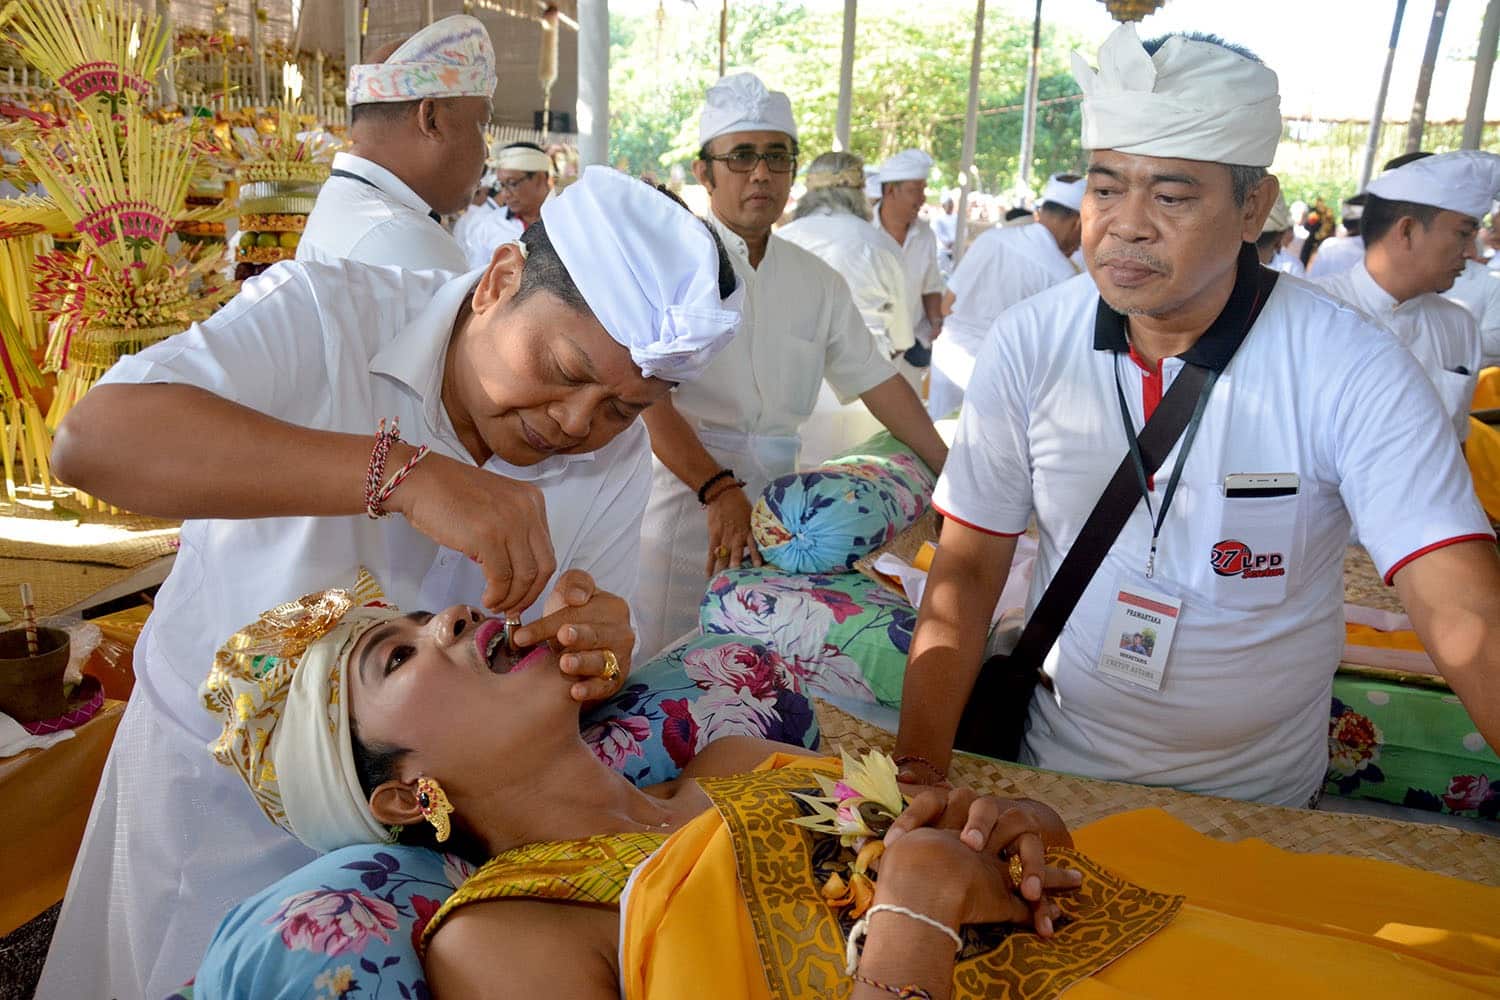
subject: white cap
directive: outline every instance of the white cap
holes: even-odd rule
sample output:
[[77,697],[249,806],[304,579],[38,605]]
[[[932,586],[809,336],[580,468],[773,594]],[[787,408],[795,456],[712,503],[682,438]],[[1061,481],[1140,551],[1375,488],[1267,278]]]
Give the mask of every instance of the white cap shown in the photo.
[[495,148],[492,152],[492,161],[496,170],[512,170],[528,172],[542,172],[551,173],[554,165],[550,156],[544,152],[524,145],[512,145]]
[[1072,53],[1073,73],[1084,93],[1082,143],[1085,150],[1107,149],[1129,154],[1264,167],[1271,165],[1282,131],[1277,75],[1264,65],[1217,44],[1173,36],[1153,56],[1146,53],[1131,23],[1118,26],[1101,47],[1096,72],[1078,52]]
[[1344,221],[1357,221],[1362,219],[1364,208],[1363,202],[1356,202],[1346,199],[1341,205],[1342,217]]
[[1070,183],[1059,179],[1061,175],[1054,174],[1049,177],[1040,200],[1043,204],[1049,202],[1072,210],[1076,213],[1080,211],[1087,183],[1085,178],[1080,178]]
[[767,131],[783,132],[795,140],[797,132],[789,98],[784,92],[768,90],[762,81],[752,73],[743,72],[725,76],[707,90],[699,127],[699,142],[701,146],[721,135],[740,132]]
[[1481,220],[1500,193],[1500,155],[1483,151],[1465,150],[1424,157],[1383,173],[1369,184],[1367,192],[1383,199],[1433,206]]
[[1262,228],[1262,233],[1280,232],[1292,228],[1291,212],[1283,196],[1279,192],[1277,198]]
[[719,296],[719,258],[717,246],[705,223],[669,197],[623,173],[602,165],[593,165],[559,195],[543,203],[540,215],[549,239],[592,312],[612,338],[627,348],[644,375],[679,382],[696,378],[739,327],[742,283],[727,301]]
[[878,169],[880,183],[894,183],[911,180],[927,180],[934,163],[933,159],[926,153],[918,149],[912,148],[898,152],[882,163]]
[[438,20],[410,37],[382,63],[357,64],[349,68],[346,96],[348,106],[368,103],[401,102],[432,98],[475,96],[492,97],[497,85],[494,52],[488,31],[475,17],[460,14]]

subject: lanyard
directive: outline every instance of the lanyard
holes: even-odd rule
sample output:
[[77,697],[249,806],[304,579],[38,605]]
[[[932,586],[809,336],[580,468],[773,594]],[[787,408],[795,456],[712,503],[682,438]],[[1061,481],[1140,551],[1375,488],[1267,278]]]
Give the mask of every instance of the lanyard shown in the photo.
[[[353,180],[363,184],[383,193],[382,189],[371,180],[355,173],[341,169],[334,168],[330,172],[330,176]],[[427,214],[432,221],[441,225],[441,216],[435,211],[429,210]]]
[[1153,512],[1148,478],[1137,435],[1133,427],[1119,374],[1120,353],[1117,349],[1114,353],[1114,378],[1122,421],[1139,487],[1153,521],[1151,544],[1145,574],[1147,579],[1154,578],[1154,566],[1160,532],[1176,491],[1188,453],[1192,445],[1214,385],[1219,373],[1213,369],[1209,371],[1190,420],[1184,432],[1178,458],[1169,479],[1159,512]]

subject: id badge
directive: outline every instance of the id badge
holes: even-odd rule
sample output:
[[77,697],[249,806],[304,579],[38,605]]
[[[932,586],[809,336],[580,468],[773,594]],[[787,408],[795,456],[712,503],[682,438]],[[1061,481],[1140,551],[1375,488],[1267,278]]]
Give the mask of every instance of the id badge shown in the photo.
[[1181,606],[1181,600],[1131,583],[1117,586],[1113,607],[1106,630],[1104,644],[1098,664],[1098,672],[1150,690],[1160,692]]

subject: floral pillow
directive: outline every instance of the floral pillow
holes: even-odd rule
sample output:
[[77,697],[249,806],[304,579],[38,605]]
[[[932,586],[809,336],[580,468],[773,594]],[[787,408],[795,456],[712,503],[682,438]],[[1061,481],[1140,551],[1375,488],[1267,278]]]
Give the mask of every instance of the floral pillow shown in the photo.
[[218,928],[191,988],[178,996],[270,1000],[360,998],[427,1000],[430,995],[414,944],[438,907],[475,869],[460,858],[420,848],[391,845],[377,848],[358,846],[332,852],[299,869],[233,909]]
[[906,661],[917,614],[904,598],[860,574],[818,575],[790,574],[769,566],[727,571],[714,578],[700,607],[700,626],[705,635],[738,635],[763,644],[774,653],[799,690],[815,696],[832,696],[899,707]]
[[[919,518],[928,507],[935,479],[911,452],[897,449],[890,454],[856,454],[771,481],[752,511],[752,533],[763,555],[777,567],[792,573],[829,573],[849,570],[857,560],[889,541]],[[879,452],[879,437],[860,447]]]
[[[430,995],[413,945],[431,915],[473,869],[457,857],[404,846],[362,846],[343,849],[322,857],[236,907],[219,926],[196,979],[176,997],[280,998],[424,1000]],[[819,733],[803,679],[764,642],[739,637],[702,637],[634,669],[622,692],[583,718],[582,736],[597,757],[642,787],[674,778],[707,742],[726,735],[747,735],[815,747]]]

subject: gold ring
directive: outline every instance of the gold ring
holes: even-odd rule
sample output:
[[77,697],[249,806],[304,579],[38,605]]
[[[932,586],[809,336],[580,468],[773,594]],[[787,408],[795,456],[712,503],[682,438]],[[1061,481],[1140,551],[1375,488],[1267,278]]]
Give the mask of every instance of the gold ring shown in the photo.
[[1017,892],[1020,891],[1022,882],[1024,875],[1024,865],[1019,853],[1011,855],[1009,860],[1008,873],[1011,880]]
[[603,653],[605,664],[604,671],[600,676],[605,680],[611,682],[618,680],[621,675],[621,668],[616,654],[610,650],[604,650]]
[[729,549],[725,546],[721,545],[715,551],[715,556],[721,559],[726,559],[729,557],[730,553]]

